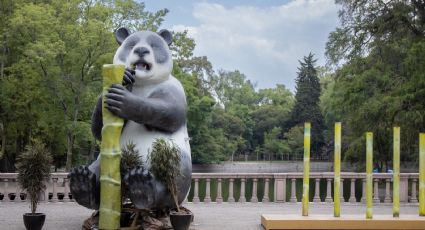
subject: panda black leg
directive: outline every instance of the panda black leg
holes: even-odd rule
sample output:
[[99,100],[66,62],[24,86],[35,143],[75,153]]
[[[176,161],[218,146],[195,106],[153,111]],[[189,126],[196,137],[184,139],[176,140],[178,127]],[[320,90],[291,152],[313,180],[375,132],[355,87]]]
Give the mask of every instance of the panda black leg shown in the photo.
[[152,175],[149,171],[142,168],[134,168],[127,173],[124,178],[124,182],[127,188],[130,199],[137,208],[142,209],[151,208],[155,203],[155,197],[156,191],[154,184],[154,179]]
[[100,192],[99,185],[96,180],[96,175],[89,170],[87,166],[80,166],[73,169],[70,174],[70,187],[71,193],[76,202],[81,205],[88,208],[93,209],[99,209]]

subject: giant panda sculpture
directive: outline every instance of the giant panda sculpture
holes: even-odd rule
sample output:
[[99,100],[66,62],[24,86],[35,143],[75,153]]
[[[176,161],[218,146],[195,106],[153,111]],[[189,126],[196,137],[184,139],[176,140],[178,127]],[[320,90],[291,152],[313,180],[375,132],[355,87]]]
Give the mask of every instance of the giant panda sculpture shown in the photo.
[[[185,94],[181,83],[171,75],[173,64],[169,46],[172,41],[172,34],[166,30],[162,30],[157,33],[149,31],[139,31],[132,34],[127,28],[120,28],[114,33],[119,46],[115,54],[113,63],[126,65],[126,70],[124,76],[123,85],[112,85],[105,97],[106,106],[112,113],[126,120],[120,142],[122,147],[130,143],[136,144],[136,149],[143,159],[147,159],[152,144],[158,137],[173,141],[179,148],[181,152],[181,176],[177,178],[178,196],[179,204],[183,201],[189,192],[191,181],[191,159],[189,141],[186,123],[186,115],[187,107]],[[171,195],[163,183],[155,179],[154,175],[149,171],[149,164],[144,167],[132,169],[124,178],[124,182],[128,190],[130,199],[138,209],[163,209],[175,207]],[[74,199],[81,205],[91,209],[99,209],[100,185],[99,179],[100,169],[100,156],[88,167],[81,166],[73,169],[70,174],[70,189]],[[101,140],[102,118],[102,101],[100,97],[92,115],[92,133],[97,139]]]

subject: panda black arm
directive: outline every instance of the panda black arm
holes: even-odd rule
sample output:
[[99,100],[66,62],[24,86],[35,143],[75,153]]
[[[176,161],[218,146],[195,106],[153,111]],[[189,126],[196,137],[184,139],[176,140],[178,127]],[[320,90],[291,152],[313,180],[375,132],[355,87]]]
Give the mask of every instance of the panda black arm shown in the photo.
[[127,120],[131,120],[141,124],[145,124],[157,129],[169,132],[176,132],[186,121],[186,100],[183,92],[177,87],[171,86],[157,89],[147,97],[140,97],[130,92],[125,88],[119,85],[113,85],[106,95],[106,107],[113,113],[118,116]]
[[91,121],[92,121],[91,128],[93,136],[98,140],[101,140],[101,131],[103,126],[102,113],[102,96],[99,96],[99,97],[93,112],[92,114]]

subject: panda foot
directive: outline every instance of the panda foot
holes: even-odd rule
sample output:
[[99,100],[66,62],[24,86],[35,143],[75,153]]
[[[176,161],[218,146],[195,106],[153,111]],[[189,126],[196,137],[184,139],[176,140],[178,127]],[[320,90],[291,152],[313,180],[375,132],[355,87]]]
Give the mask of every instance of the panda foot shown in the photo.
[[88,208],[93,209],[99,209],[99,203],[100,198],[99,187],[96,180],[96,175],[89,170],[87,166],[80,166],[73,169],[70,174],[70,187],[71,193],[76,202],[81,205]]
[[124,178],[124,182],[127,188],[128,194],[130,199],[137,208],[142,209],[147,209],[152,207],[155,203],[155,193],[154,179],[152,175],[149,171],[142,168],[135,168],[126,174]]

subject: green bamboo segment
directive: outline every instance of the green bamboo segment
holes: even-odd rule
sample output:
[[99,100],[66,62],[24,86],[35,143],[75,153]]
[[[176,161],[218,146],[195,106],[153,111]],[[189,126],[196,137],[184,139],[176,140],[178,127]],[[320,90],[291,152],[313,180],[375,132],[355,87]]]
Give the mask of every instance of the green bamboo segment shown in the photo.
[[373,214],[372,203],[373,181],[373,177],[372,173],[373,167],[373,133],[371,132],[367,132],[366,135],[366,218],[368,219],[372,219]]
[[419,215],[421,216],[425,216],[425,133],[420,133],[419,148]]
[[399,217],[400,209],[400,191],[399,187],[400,179],[400,127],[394,127],[393,130],[393,217]]
[[341,122],[337,122],[336,124],[335,122],[334,147],[334,217],[340,217],[340,182],[341,160]]
[[310,162],[310,150],[311,124],[308,122],[305,123],[304,136],[304,170],[303,185],[302,206],[302,215],[304,216],[308,216],[309,194],[309,182]]
[[112,84],[121,84],[122,82],[125,69],[125,65],[104,65],[102,70],[103,82],[103,105],[102,109],[103,121],[101,151],[101,155],[100,159],[101,163],[100,170],[100,204],[99,229],[111,230],[120,229],[121,200],[121,187],[120,164],[121,155],[120,140],[124,120],[112,114],[109,110],[105,108],[105,95]]

